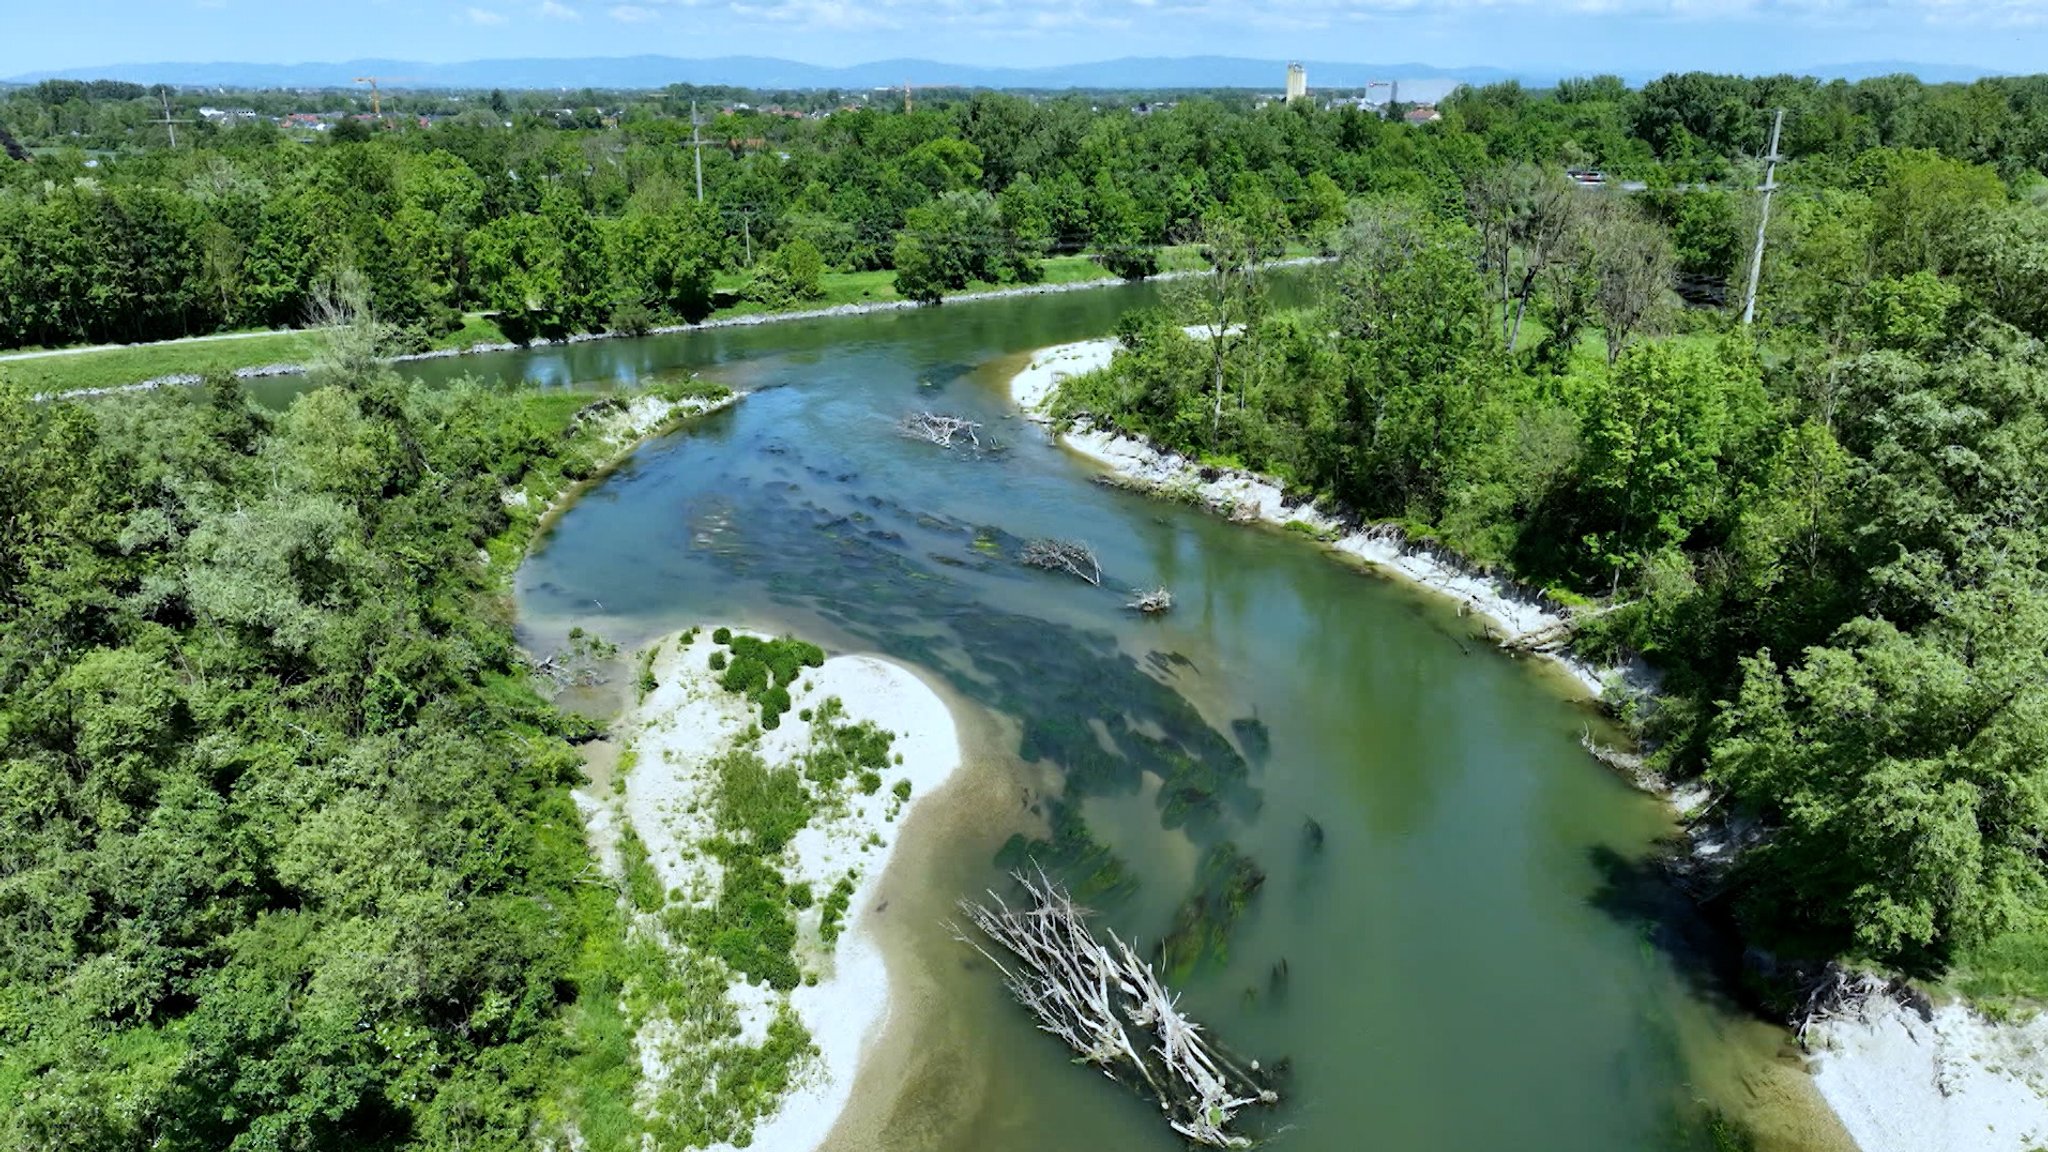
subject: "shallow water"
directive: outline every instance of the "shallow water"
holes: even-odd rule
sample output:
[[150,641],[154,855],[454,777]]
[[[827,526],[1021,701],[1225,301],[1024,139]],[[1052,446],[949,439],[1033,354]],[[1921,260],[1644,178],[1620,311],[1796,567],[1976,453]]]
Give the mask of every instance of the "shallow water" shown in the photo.
[[[1089,468],[1011,416],[1004,385],[1031,348],[1099,335],[1157,290],[1121,289],[554,349],[415,366],[424,375],[506,375],[553,386],[598,386],[691,369],[755,393],[735,408],[649,445],[562,517],[517,577],[521,625],[542,652],[578,624],[626,645],[702,620],[796,631],[840,649],[876,651],[913,663],[940,680],[962,714],[973,766],[890,875],[886,931],[904,1000],[887,1051],[896,1075],[878,1078],[838,1136],[845,1147],[1017,1150],[1178,1147],[1145,1103],[1081,1067],[1005,1000],[993,973],[938,924],[953,899],[999,880],[996,851],[1013,832],[1037,834],[1062,803],[1122,862],[1124,881],[1100,897],[1104,924],[1152,948],[1190,893],[1203,852],[1228,840],[1266,877],[1226,944],[1178,982],[1193,1013],[1242,1054],[1292,1063],[1286,1104],[1261,1125],[1291,1149],[1624,1152],[1710,1148],[1708,1109],[1759,1128],[1762,1149],[1821,1152],[1843,1145],[1800,1074],[1780,1057],[1781,1034],[1729,1008],[1706,969],[1713,935],[1691,921],[1649,863],[1670,814],[1586,758],[1576,741],[1594,717],[1555,674],[1477,643],[1451,607],[1331,559],[1310,543],[1091,484]],[[982,418],[1009,449],[984,459],[898,438],[894,421],[920,407]],[[1036,536],[1082,537],[1102,554],[1105,589],[1018,568],[1003,553]],[[1123,609],[1128,587],[1171,586],[1176,611],[1148,620]]]

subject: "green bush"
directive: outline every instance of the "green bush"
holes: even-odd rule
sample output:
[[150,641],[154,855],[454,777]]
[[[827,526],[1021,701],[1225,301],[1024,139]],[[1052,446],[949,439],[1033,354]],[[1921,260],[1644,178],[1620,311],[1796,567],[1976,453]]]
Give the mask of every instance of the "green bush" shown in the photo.
[[715,643],[722,645],[730,645],[732,638],[732,634],[729,628],[725,627],[719,627],[712,633],[712,638]]
[[834,944],[843,931],[845,915],[849,908],[855,885],[852,875],[840,878],[824,901],[821,911],[820,937],[829,946]]
[[658,654],[659,644],[648,647],[641,655],[636,683],[639,699],[644,701],[645,697],[657,688],[658,684],[653,671],[653,665]]
[[746,696],[761,709],[761,727],[771,730],[779,726],[781,716],[789,711],[793,703],[788,690],[804,668],[821,666],[824,661],[823,649],[792,637],[765,641],[755,637],[730,636],[731,659],[719,681],[725,690]]
[[788,909],[787,889],[778,871],[745,846],[721,844],[714,850],[723,867],[719,895],[710,908],[680,910],[678,921],[689,944],[719,958],[734,970],[783,991],[796,987],[802,975],[794,959],[795,926]]
[[769,684],[769,672],[766,666],[757,660],[738,655],[728,666],[719,681],[721,687],[731,692],[752,697],[766,690]]
[[657,316],[643,303],[636,298],[615,305],[608,318],[606,326],[610,332],[631,336],[644,336],[655,326]]
[[906,778],[897,780],[892,789],[893,793],[899,801],[907,802],[912,794],[912,782]]
[[783,308],[822,297],[824,293],[822,279],[824,264],[817,248],[807,240],[796,236],[766,256],[754,269],[740,292],[741,297],[775,308]]
[[666,903],[667,891],[653,865],[644,843],[629,823],[622,825],[619,838],[619,848],[628,898],[634,907],[643,913],[659,912]]
[[733,750],[710,762],[715,822],[721,833],[767,857],[779,854],[796,832],[807,824],[814,809],[800,773],[793,767],[770,768],[758,754],[747,750]]

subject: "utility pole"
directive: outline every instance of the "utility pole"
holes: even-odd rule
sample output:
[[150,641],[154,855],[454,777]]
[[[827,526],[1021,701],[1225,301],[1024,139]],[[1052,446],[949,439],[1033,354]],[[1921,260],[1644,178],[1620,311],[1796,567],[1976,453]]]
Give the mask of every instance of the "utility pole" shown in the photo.
[[1772,194],[1776,189],[1774,177],[1776,163],[1780,160],[1779,145],[1785,110],[1781,107],[1776,112],[1766,162],[1764,181],[1759,190],[1761,194],[1761,210],[1749,276],[1742,321],[1745,326],[1752,325],[1764,251]]
[[695,157],[696,196],[700,204],[704,199],[701,154],[702,143],[699,128],[699,120],[696,101],[692,100],[691,114],[693,133],[692,145]]
[[167,91],[159,91],[163,102],[164,113],[163,117],[148,122],[166,125],[169,136],[169,146],[175,150],[176,144],[175,125],[179,123],[191,123],[189,119],[172,119],[169,105]]
[[904,111],[907,115],[912,112],[912,86],[910,81],[906,80],[903,85],[903,91]]

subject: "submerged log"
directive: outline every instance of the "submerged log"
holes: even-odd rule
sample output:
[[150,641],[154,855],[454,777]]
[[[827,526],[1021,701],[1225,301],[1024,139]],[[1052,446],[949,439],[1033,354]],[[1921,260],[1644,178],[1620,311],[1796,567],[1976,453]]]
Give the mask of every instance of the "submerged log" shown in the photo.
[[989,905],[963,899],[958,906],[971,924],[1011,959],[1007,964],[978,939],[955,927],[956,938],[976,949],[1000,970],[1012,995],[1036,1016],[1040,1029],[1059,1037],[1085,1061],[1111,1078],[1144,1091],[1158,1101],[1168,1126],[1194,1144],[1220,1148],[1250,1148],[1252,1140],[1229,1129],[1233,1119],[1245,1107],[1278,1103],[1277,1093],[1254,1078],[1258,1064],[1245,1071],[1206,1037],[1202,1028],[1179,1011],[1177,999],[1123,939],[1108,931],[1109,944],[1100,943],[1085,925],[1086,911],[1044,875],[1012,874],[1030,899],[1030,907],[1016,910],[991,890]]

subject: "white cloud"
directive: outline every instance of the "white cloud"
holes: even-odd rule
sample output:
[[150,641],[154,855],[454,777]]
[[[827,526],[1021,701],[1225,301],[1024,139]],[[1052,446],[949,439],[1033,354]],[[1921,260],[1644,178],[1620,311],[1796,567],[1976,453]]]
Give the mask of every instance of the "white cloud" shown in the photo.
[[502,14],[482,8],[471,6],[466,9],[465,16],[470,23],[482,26],[491,26],[503,24],[506,19]]
[[[893,29],[905,26],[898,18],[885,10],[917,6],[899,4],[889,0],[782,0],[764,4],[743,0],[731,5],[732,11],[741,17],[806,28],[839,31],[861,29]],[[925,10],[911,13],[919,24],[950,24],[947,13],[931,11],[929,6],[923,6]]]
[[571,21],[578,21],[582,20],[582,14],[576,9],[555,0],[542,0],[538,10],[540,15],[544,18]]
[[608,13],[612,19],[625,23],[643,23],[657,19],[659,14],[651,8],[628,4],[622,4],[609,8]]

